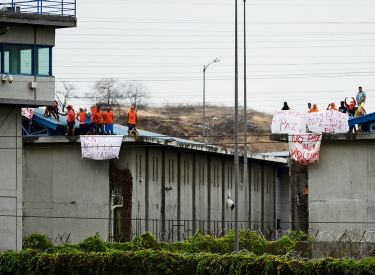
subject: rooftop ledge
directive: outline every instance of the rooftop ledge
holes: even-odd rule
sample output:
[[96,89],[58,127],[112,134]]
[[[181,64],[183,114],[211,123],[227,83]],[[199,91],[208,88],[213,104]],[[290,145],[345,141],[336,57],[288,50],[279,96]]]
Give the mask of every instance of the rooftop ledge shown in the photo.
[[[224,148],[200,143],[189,143],[178,141],[172,138],[168,140],[164,139],[144,136],[129,136],[125,135],[123,138],[123,143],[130,145],[133,144],[145,145],[149,144],[173,147],[178,148],[182,150],[192,150],[198,152],[212,153],[222,155],[234,156],[234,150]],[[65,143],[73,143],[80,144],[80,136],[23,136],[22,140],[24,144],[44,144],[48,143],[54,145],[52,144]],[[246,156],[250,159],[266,161],[270,161],[280,163],[287,163],[289,158],[285,157],[273,156],[265,154],[259,153],[254,153],[248,152]],[[243,151],[239,151],[239,156],[243,158]]]
[[77,18],[73,16],[48,15],[46,14],[37,14],[17,12],[9,12],[0,10],[0,23],[10,23],[31,24],[40,25],[55,26],[56,28],[60,28],[77,27]]
[[[343,140],[341,141],[350,140],[375,140],[375,133],[369,132],[360,132],[358,133],[323,133],[322,140],[332,141],[335,140]],[[275,141],[288,142],[288,134],[284,133],[280,134],[281,133],[273,133],[275,134],[270,134],[270,140]],[[304,133],[300,135],[307,135],[310,133]]]

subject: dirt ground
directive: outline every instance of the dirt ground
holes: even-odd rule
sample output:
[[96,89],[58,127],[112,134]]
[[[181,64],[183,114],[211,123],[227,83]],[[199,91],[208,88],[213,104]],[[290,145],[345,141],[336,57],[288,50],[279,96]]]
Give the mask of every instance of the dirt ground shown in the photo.
[[[186,105],[181,104],[177,105],[166,105],[162,107],[147,107],[137,112],[139,120],[136,128],[160,134],[187,139],[200,142],[203,142],[202,112],[202,106]],[[205,123],[206,128],[205,133],[206,142],[215,145],[226,148],[234,148],[234,131],[235,111],[233,107],[219,106],[206,106],[205,111],[206,118]],[[271,125],[272,115],[248,109],[247,115],[248,135],[247,141],[249,152],[270,152],[284,150],[288,149],[286,143],[272,142],[269,137],[271,130]],[[243,150],[244,140],[244,128],[243,109],[240,109],[239,116],[239,148]],[[126,125],[126,117],[127,107],[121,107],[120,112],[113,110],[118,117],[116,123]]]

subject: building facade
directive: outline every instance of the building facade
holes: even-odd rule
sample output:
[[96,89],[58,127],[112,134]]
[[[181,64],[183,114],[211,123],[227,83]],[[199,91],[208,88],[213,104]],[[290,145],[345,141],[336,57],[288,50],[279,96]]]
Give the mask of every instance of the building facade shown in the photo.
[[[319,162],[305,166],[292,161],[289,166],[290,176],[291,212],[297,225],[305,225],[305,229],[313,229],[317,232],[345,232],[345,230],[358,230],[362,232],[373,232],[375,219],[374,215],[375,199],[373,153],[375,149],[374,141],[375,135],[372,131],[359,133],[333,134],[323,133],[319,157]],[[287,142],[288,138],[286,134],[273,134],[270,139]],[[308,193],[304,194],[304,187],[308,187]]]
[[75,7],[75,0],[65,5],[63,0],[59,9],[54,13],[45,1],[32,1],[17,4],[13,1],[8,1],[9,3],[0,10],[0,73],[1,77],[0,90],[0,141],[2,145],[0,149],[0,226],[0,246],[2,250],[13,249],[22,249],[22,206],[23,200],[22,190],[24,173],[23,168],[24,161],[23,154],[21,108],[51,105],[54,101],[55,81],[52,70],[52,50],[55,44],[55,29],[76,26]]
[[[180,141],[168,141],[145,136],[141,136],[124,138],[118,159],[97,161],[82,158],[79,138],[53,136],[47,137],[24,137],[23,224],[23,236],[37,231],[51,238],[66,232],[70,233],[71,241],[78,242],[97,233],[104,239],[117,241],[127,239],[147,231],[152,233],[160,240],[164,240],[162,234],[174,232],[173,240],[178,240],[198,229],[204,232],[223,232],[234,227],[234,210],[227,204],[228,192],[239,211],[239,227],[264,230],[277,227],[276,206],[276,182],[282,180],[281,175],[277,176],[278,169],[285,168],[288,158],[249,154],[248,159],[249,178],[245,183],[243,179],[243,157],[240,163],[240,186],[239,198],[234,198],[234,156],[232,151],[212,146]],[[131,179],[131,188],[115,184],[111,179],[117,168],[129,171]]]

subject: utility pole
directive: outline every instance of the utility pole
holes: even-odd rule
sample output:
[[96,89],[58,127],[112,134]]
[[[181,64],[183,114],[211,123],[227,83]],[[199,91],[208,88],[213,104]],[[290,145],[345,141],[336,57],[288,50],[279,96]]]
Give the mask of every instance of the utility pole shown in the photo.
[[237,25],[237,0],[235,0],[235,132],[234,136],[235,140],[235,154],[234,158],[235,174],[235,212],[234,247],[234,251],[237,252],[239,251],[239,233],[238,218],[239,202],[238,195],[239,167],[239,163],[238,140],[238,48]]
[[[243,0],[244,4],[244,145],[243,149],[244,153],[243,152],[244,158],[244,171],[243,184],[245,191],[245,208],[244,206],[245,211],[250,213],[250,209],[248,203],[247,197],[249,189],[248,182],[248,168],[247,147],[247,92],[246,87],[247,89],[246,68],[247,63],[246,56],[246,8],[245,3],[246,5],[246,0]],[[250,220],[249,218],[249,222],[250,224]],[[247,216],[250,217],[250,215]]]

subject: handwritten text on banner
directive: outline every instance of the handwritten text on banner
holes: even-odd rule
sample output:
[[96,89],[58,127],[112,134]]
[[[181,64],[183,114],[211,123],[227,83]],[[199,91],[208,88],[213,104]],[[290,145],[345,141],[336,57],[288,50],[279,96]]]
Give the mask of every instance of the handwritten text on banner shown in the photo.
[[82,157],[97,160],[104,160],[108,159],[117,158],[119,154],[123,138],[123,135],[104,136],[90,135],[81,136],[80,135],[81,145]]
[[289,149],[291,158],[302,164],[307,165],[305,164],[315,163],[319,161],[320,150],[320,146],[322,137],[321,133],[318,134],[312,133],[310,134],[306,134],[296,135],[290,134],[288,137]]
[[283,133],[296,134],[305,133],[306,131],[307,116],[307,112],[303,111],[293,110],[276,110],[272,120],[272,133]]
[[21,115],[28,118],[29,120],[33,120],[32,119],[34,112],[34,108],[21,108]]
[[348,130],[348,114],[342,113],[337,111],[327,110],[326,111],[316,112],[308,114],[308,129],[312,132],[318,133],[322,132],[329,133],[346,133]]

